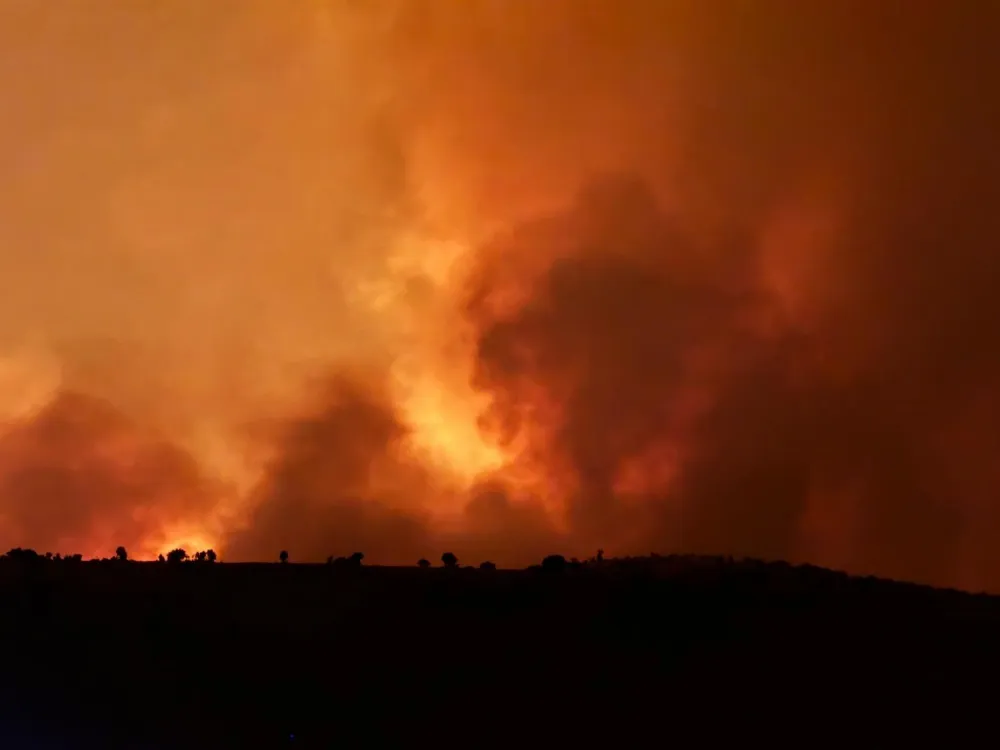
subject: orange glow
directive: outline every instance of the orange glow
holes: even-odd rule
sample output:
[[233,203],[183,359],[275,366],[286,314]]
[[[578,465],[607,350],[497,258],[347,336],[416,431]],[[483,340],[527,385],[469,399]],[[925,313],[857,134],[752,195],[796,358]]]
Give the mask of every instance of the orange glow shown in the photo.
[[205,535],[200,529],[194,528],[190,530],[176,529],[165,529],[163,533],[143,540],[142,544],[133,555],[134,559],[149,560],[156,559],[159,554],[165,555],[175,549],[184,549],[192,558],[196,552],[216,549],[217,544],[215,540]]
[[453,471],[465,482],[470,482],[478,476],[500,468],[507,460],[502,450],[485,439],[476,422],[482,407],[471,401],[463,402],[461,398],[450,394],[435,380],[429,379],[414,384],[400,404],[414,433],[414,443],[429,453],[432,459],[440,463],[448,470]]
[[504,564],[530,563],[549,550],[589,556],[596,547],[785,555],[944,581],[1000,582],[1000,557],[988,551],[1000,479],[981,467],[994,441],[972,398],[990,405],[1000,374],[996,325],[995,117],[962,65],[992,70],[991,42],[961,44],[920,7],[889,40],[880,4],[845,14],[840,3],[776,3],[730,14],[691,0],[509,3],[480,0],[212,4],[182,0],[126,9],[112,2],[53,15],[39,4],[0,2],[0,281],[0,546],[28,545],[107,556],[121,543],[138,557],[210,547],[229,559],[271,559],[283,547],[299,560],[363,550],[370,562],[411,562],[449,548]]

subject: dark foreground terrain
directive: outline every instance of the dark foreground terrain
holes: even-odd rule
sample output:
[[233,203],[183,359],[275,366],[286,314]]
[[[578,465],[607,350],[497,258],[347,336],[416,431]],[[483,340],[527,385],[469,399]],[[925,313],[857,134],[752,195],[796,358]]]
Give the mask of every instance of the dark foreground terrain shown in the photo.
[[4,649],[0,701],[0,747],[184,748],[418,746],[713,746],[721,738],[762,745],[890,747],[947,740],[951,747],[994,742],[1000,605],[997,599],[838,574],[815,568],[714,559],[657,558],[606,563],[562,571],[509,571],[204,563],[0,561],[1,633]]

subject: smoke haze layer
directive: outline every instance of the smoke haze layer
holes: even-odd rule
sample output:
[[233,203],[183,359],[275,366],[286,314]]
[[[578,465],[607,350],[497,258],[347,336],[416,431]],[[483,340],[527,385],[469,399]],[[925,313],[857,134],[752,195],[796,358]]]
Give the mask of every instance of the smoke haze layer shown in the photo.
[[106,555],[119,544],[147,557],[175,544],[217,547],[227,559],[270,559],[283,547],[299,560],[364,551],[368,561],[408,563],[452,549],[464,560],[524,565],[551,551],[577,555],[687,551],[780,557],[970,588],[1000,587],[997,420],[1000,416],[999,179],[998,13],[981,3],[730,2],[553,0],[519,5],[488,0],[312,2],[152,0],[123,7],[88,1],[54,13],[20,0],[0,0],[0,389],[0,543]]

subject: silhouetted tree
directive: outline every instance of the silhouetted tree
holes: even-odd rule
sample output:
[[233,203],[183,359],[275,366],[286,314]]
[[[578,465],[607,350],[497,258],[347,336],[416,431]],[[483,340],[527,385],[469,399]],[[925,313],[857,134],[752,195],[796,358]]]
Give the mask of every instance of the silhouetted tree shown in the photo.
[[167,556],[167,561],[171,563],[180,563],[186,560],[188,556],[185,550],[180,547],[169,552]]
[[24,549],[18,547],[10,550],[6,556],[10,561],[25,563],[31,563],[39,561],[41,558],[35,550],[30,548]]
[[197,562],[204,563],[207,558],[207,553],[204,551],[198,551],[195,555],[195,561]]
[[76,554],[69,555],[64,558],[64,560],[74,563],[81,563],[83,560],[83,556],[79,553],[74,553]]
[[549,555],[543,559],[541,567],[543,571],[548,572],[560,573],[565,571],[567,567],[567,562],[564,556],[556,554],[554,555]]
[[282,550],[279,555],[279,560],[281,564],[287,564],[289,559],[289,555],[286,550]]
[[422,569],[430,568],[431,564],[429,560],[422,558],[417,563],[418,567]]
[[163,554],[162,553],[158,555],[157,560],[157,561],[161,563],[165,562],[165,558]]
[[128,559],[128,555],[125,546],[119,546],[116,550],[115,555],[116,559],[121,562],[126,562]]
[[59,562],[63,559],[61,554],[57,552],[54,556],[54,561]]
[[597,552],[597,562],[603,562],[604,558],[604,550],[600,548]]
[[450,568],[454,568],[458,566],[458,558],[454,554],[450,552],[446,552],[441,556],[441,561],[445,567]]
[[208,563],[215,563],[217,560],[217,553],[212,549],[208,549],[205,554],[206,554],[206,558]]
[[360,568],[364,557],[364,554],[360,552],[355,552],[347,559],[351,567]]
[[46,552],[44,556],[46,560],[50,561],[53,560],[53,553],[51,552]]
[[491,561],[483,561],[479,566],[479,570],[496,570],[496,565]]

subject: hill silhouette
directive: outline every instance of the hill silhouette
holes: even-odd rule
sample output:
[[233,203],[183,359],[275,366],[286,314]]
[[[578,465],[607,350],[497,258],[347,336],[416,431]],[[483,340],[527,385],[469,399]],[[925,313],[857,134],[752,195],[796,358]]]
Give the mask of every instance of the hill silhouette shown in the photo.
[[193,554],[188,562],[131,563],[123,549],[107,560],[58,559],[14,549],[0,561],[1,635],[6,646],[2,701],[5,732],[49,747],[313,747],[397,745],[433,740],[473,746],[594,742],[637,744],[644,738],[768,737],[771,744],[795,741],[800,723],[825,740],[841,732],[886,732],[896,740],[926,731],[912,712],[968,709],[995,671],[1000,599],[775,562],[674,556],[576,561],[554,555],[528,570],[504,570],[457,561],[392,568],[363,566],[360,555],[332,559],[325,565],[286,563],[232,564]]

